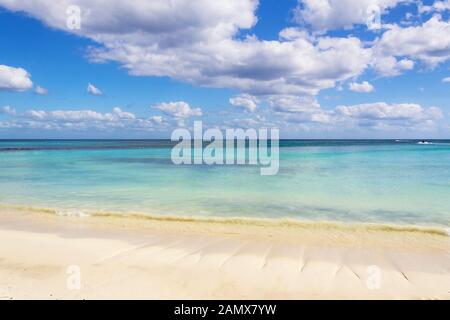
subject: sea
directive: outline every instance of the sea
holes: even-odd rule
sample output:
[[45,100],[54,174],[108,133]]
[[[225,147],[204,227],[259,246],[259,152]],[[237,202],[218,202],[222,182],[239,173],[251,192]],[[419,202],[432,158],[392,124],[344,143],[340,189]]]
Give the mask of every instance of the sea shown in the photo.
[[171,151],[175,143],[168,140],[0,140],[0,205],[36,208],[51,208],[60,214],[85,216],[97,212],[167,216],[266,219],[290,219],[302,221],[325,221],[349,223],[372,223],[450,227],[450,140],[430,140],[425,144],[418,140],[279,140],[279,169],[276,175],[262,176],[258,165],[222,165],[218,164],[176,165],[171,159]]

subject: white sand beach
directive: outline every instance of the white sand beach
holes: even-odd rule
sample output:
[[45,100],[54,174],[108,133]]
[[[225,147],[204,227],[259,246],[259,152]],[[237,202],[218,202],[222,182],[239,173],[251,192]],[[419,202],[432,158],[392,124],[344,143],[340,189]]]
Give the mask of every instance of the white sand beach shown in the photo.
[[[278,299],[450,299],[450,237],[433,229],[422,230],[408,229],[391,230],[382,228],[340,227],[324,224],[307,225],[234,223],[93,217],[64,217],[9,208],[1,208],[0,216],[0,299]],[[73,288],[73,276],[79,271],[79,288]]]

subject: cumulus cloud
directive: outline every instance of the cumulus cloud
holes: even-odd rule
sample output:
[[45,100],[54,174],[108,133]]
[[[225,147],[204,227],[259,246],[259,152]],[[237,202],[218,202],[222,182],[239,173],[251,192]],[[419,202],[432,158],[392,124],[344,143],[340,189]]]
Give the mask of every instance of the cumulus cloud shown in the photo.
[[[330,114],[326,111],[322,109],[315,96],[281,95],[267,96],[267,102],[281,119],[283,121],[294,123],[303,123],[307,122],[325,124],[330,123],[331,119]],[[283,124],[279,125],[283,127]]]
[[[360,75],[368,65],[370,58],[370,51],[365,48],[359,39],[353,37],[345,38],[321,38],[313,41],[309,39],[300,38],[290,41],[262,41],[253,37],[242,40],[224,39],[218,42],[201,44],[202,45],[190,44],[185,47],[163,49],[156,47],[122,45],[109,49],[92,52],[93,56],[102,60],[110,60],[121,61],[132,74],[139,75],[168,76],[202,86],[234,88],[253,95],[270,94],[283,94],[316,93],[322,89],[333,87],[337,81],[341,81]],[[340,64],[343,58],[348,62],[344,65]]]
[[[394,76],[414,68],[414,60],[419,60],[429,65],[434,65],[448,59],[449,51],[448,23],[435,16],[423,25],[404,28],[394,25],[387,25],[388,30],[374,44],[364,43],[355,37],[326,37],[309,34],[304,28],[287,28],[280,31],[279,40],[265,41],[254,36],[238,37],[240,31],[252,28],[257,22],[256,10],[258,5],[258,0],[239,0],[217,1],[203,0],[154,1],[138,0],[126,3],[119,0],[78,0],[77,4],[81,9],[82,28],[78,30],[69,30],[66,25],[66,9],[73,1],[32,0],[17,1],[9,0],[0,0],[0,4],[10,10],[25,12],[52,27],[93,39],[98,45],[90,48],[88,55],[93,62],[117,61],[133,75],[148,76],[165,76],[202,86],[233,88],[252,95],[314,95],[323,89],[335,87],[337,83],[355,78],[372,66],[382,76]],[[384,13],[409,0],[301,0],[296,11],[296,17],[316,31],[343,28],[365,23],[370,15],[369,9],[376,5]],[[440,9],[444,4],[436,4]]]
[[[318,125],[324,129],[340,129],[344,128],[353,129],[357,127],[376,129],[409,128],[415,128],[426,127],[431,128],[436,127],[437,121],[443,118],[443,114],[442,110],[436,107],[425,108],[418,104],[410,103],[390,103],[382,102],[352,105],[341,105],[331,109],[325,109],[321,107],[317,100],[313,97],[286,96],[282,97],[277,96],[269,98],[269,102],[282,121],[288,123],[299,124]],[[279,126],[285,126],[281,122]]]
[[225,121],[224,125],[222,126],[225,128],[241,128],[245,129],[262,127],[262,126],[266,127],[268,126],[264,126],[262,122],[257,119],[249,118],[238,118],[229,121]]
[[[134,75],[157,76],[165,76],[202,86],[234,88],[253,95],[268,94],[314,94],[323,89],[333,87],[337,81],[347,80],[361,74],[367,68],[370,58],[370,52],[359,39],[354,37],[342,38],[324,38],[316,39],[301,35],[293,30],[284,30],[280,35],[280,40],[264,41],[253,36],[242,39],[236,37],[239,31],[253,27],[257,21],[256,12],[258,0],[237,0],[221,1],[199,0],[194,2],[187,0],[172,2],[139,0],[127,3],[116,0],[107,2],[99,0],[79,0],[78,4],[82,10],[83,27],[79,30],[67,30],[64,12],[71,0],[53,1],[47,0],[19,1],[0,0],[1,4],[11,10],[24,11],[53,27],[76,33],[94,40],[101,45],[90,49],[90,59],[97,62],[116,61],[120,63]],[[341,63],[345,58],[346,64]]]
[[30,78],[30,74],[23,68],[18,68],[4,65],[0,65],[0,91],[11,91],[20,92],[25,91],[32,88],[33,84]]
[[46,120],[67,121],[71,122],[90,121],[107,121],[112,122],[120,120],[132,120],[137,119],[135,115],[131,113],[122,111],[119,107],[114,107],[111,113],[101,113],[96,111],[90,110],[59,110],[53,111],[33,110],[29,110],[23,114],[27,117],[37,120]]
[[368,81],[364,81],[361,83],[353,82],[349,84],[349,89],[352,91],[362,93],[369,93],[374,91],[374,88],[372,84],[371,85]]
[[420,105],[411,103],[391,104],[383,102],[363,104],[348,106],[338,106],[334,111],[334,116],[339,120],[345,120],[352,119],[357,121],[359,126],[366,126],[375,127],[380,125],[389,126],[409,127],[421,124],[429,124],[443,117],[443,113],[440,109],[435,107],[425,108]]
[[[106,2],[102,0],[78,0],[74,3],[80,7],[82,26],[81,30],[68,30],[66,21],[67,17],[66,9],[75,2],[71,0],[25,0],[21,1],[9,0],[1,0],[0,4],[13,11],[24,11],[52,27],[89,36],[99,41],[112,40],[111,35],[120,40],[126,40],[137,43],[142,42],[147,37],[146,43],[152,43],[156,41],[166,47],[181,45],[180,41],[187,43],[194,41],[200,42],[211,37],[223,38],[234,34],[238,28],[249,28],[255,24],[257,20],[254,12],[258,4],[258,0],[229,0],[225,2],[218,2],[207,0],[191,1],[187,0],[169,1],[159,1],[137,0],[128,3],[118,0],[113,0]],[[131,39],[132,34],[135,38]]]
[[36,85],[35,92],[36,94],[41,95],[46,95],[48,94],[48,90],[45,88],[38,85],[37,87]]
[[202,116],[202,112],[201,108],[191,108],[189,104],[183,101],[176,102],[170,102],[160,103],[152,106],[152,107],[161,111],[165,114],[178,119],[183,119],[188,118],[194,116]]
[[256,110],[259,102],[259,99],[254,96],[247,94],[241,94],[237,96],[229,99],[230,104],[236,107],[244,108],[246,110],[250,112],[252,112]]
[[[329,125],[343,121],[361,123],[401,123],[390,117],[396,112],[414,109],[400,104],[345,106],[329,110],[322,109],[315,96],[322,90],[356,79],[371,67],[381,76],[394,76],[413,69],[418,61],[432,67],[450,58],[449,22],[436,15],[421,25],[406,27],[386,25],[376,40],[365,43],[353,35],[337,37],[322,32],[366,23],[369,8],[377,4],[383,13],[408,0],[302,0],[296,11],[296,16],[302,24],[312,27],[311,33],[302,27],[292,27],[281,30],[278,39],[267,41],[253,35],[242,37],[240,31],[249,31],[257,22],[256,12],[258,0],[235,0],[221,1],[199,0],[156,1],[138,0],[125,3],[119,0],[76,0],[81,9],[82,29],[69,31],[66,26],[66,8],[74,2],[70,0],[26,0],[20,1],[0,0],[0,4],[10,10],[23,12],[42,21],[49,26],[93,40],[96,44],[88,49],[88,58],[94,62],[116,61],[132,75],[143,76],[166,76],[199,86],[232,88],[244,93],[230,99],[230,104],[258,113],[257,102],[266,100],[276,114],[290,121],[304,121]],[[27,115],[28,119],[39,122],[40,115],[52,122],[71,123],[81,121],[113,123],[116,118],[121,123],[137,123],[144,120],[130,114],[120,116],[121,112],[99,113],[92,110],[83,110],[72,113],[34,110],[34,116]],[[152,107],[178,121],[203,114],[201,108],[193,108],[185,101],[159,103]],[[428,114],[434,109],[415,106],[420,118],[405,118],[405,124],[436,120]],[[372,84],[352,82],[349,88],[360,92],[373,91]],[[375,119],[361,118],[374,110],[387,116]],[[92,94],[102,94],[99,89],[90,83],[87,90]],[[156,123],[163,118],[154,115],[149,121]]]
[[386,56],[382,54],[375,54],[372,61],[372,66],[377,73],[382,76],[391,77],[399,75],[408,70],[412,70],[414,67],[414,61],[407,59],[398,59],[392,56]]
[[154,122],[160,124],[163,122],[163,117],[161,116],[153,116],[149,118],[149,120]]
[[14,115],[16,114],[16,110],[13,107],[9,106],[5,106],[1,108],[0,109],[0,113],[1,113],[9,115]]
[[314,37],[308,33],[305,29],[301,29],[296,27],[289,27],[280,31],[279,34],[280,39],[285,40],[307,39],[308,39],[313,42]]
[[418,9],[419,9],[419,13],[441,12],[442,12],[450,10],[450,0],[437,0],[431,5],[424,5],[421,3]]
[[273,107],[274,110],[278,112],[293,113],[301,113],[299,112],[308,113],[313,113],[320,110],[320,105],[315,97],[311,96],[306,96],[284,95],[276,95],[268,97],[268,101],[269,105]]
[[[442,20],[440,16],[436,15],[431,18],[422,25],[403,28],[397,25],[392,25],[389,30],[384,33],[374,47],[375,54],[385,57],[406,57],[415,60],[419,60],[430,67],[434,67],[438,64],[450,59],[450,27],[450,22]],[[407,62],[404,66],[409,67],[413,62]]]
[[359,24],[366,24],[372,12],[373,8],[379,8],[381,14],[382,13],[397,6],[400,2],[407,2],[404,0],[298,0],[299,4],[295,11],[295,20],[299,23],[311,26],[313,30],[321,32],[344,28],[350,28],[354,25]]
[[12,107],[2,107],[0,112],[9,114],[12,120],[0,122],[0,127],[5,128],[25,128],[38,129],[59,130],[63,129],[74,130],[84,130],[89,129],[104,130],[119,129],[151,131],[156,129],[160,129],[165,127],[164,119],[160,116],[154,116],[147,118],[141,118],[132,113],[123,111],[120,107],[113,108],[111,112],[103,113],[89,109],[79,110],[56,110],[48,111],[32,109],[26,111],[22,113],[17,113]]
[[92,95],[99,96],[103,94],[102,91],[92,84],[90,83],[88,83],[87,90],[88,93]]

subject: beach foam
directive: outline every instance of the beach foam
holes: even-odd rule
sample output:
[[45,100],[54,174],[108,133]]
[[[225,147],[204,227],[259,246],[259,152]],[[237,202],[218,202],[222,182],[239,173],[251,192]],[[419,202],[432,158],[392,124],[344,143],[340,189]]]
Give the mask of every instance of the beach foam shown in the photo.
[[52,214],[65,217],[86,218],[90,217],[107,218],[117,218],[133,220],[142,220],[168,222],[186,222],[193,223],[197,222],[202,223],[230,225],[269,227],[280,227],[315,230],[335,230],[352,232],[353,231],[362,232],[366,231],[370,232],[385,232],[416,233],[429,234],[443,236],[450,236],[450,228],[435,226],[402,225],[398,224],[366,223],[348,223],[333,221],[310,221],[282,218],[278,219],[262,218],[236,217],[216,217],[194,216],[164,215],[133,212],[88,211],[88,210],[66,210],[50,208],[25,206],[5,204],[0,204],[0,208],[11,209],[33,213],[48,214]]
[[72,210],[68,209],[70,210],[50,210],[53,211],[58,215],[60,216],[77,217],[83,218],[85,217],[89,217],[90,215],[90,214],[82,210],[78,210],[76,209]]

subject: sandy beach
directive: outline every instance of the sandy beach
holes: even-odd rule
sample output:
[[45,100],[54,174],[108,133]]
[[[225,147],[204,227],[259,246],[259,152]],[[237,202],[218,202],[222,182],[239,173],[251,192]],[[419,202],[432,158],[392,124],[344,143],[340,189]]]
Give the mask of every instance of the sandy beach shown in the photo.
[[432,229],[417,230],[408,228],[393,230],[376,227],[370,228],[316,224],[306,225],[283,223],[275,224],[265,223],[205,221],[168,221],[153,219],[98,217],[69,217],[2,207],[0,214],[0,299],[269,299],[450,299],[450,238],[442,232]]

